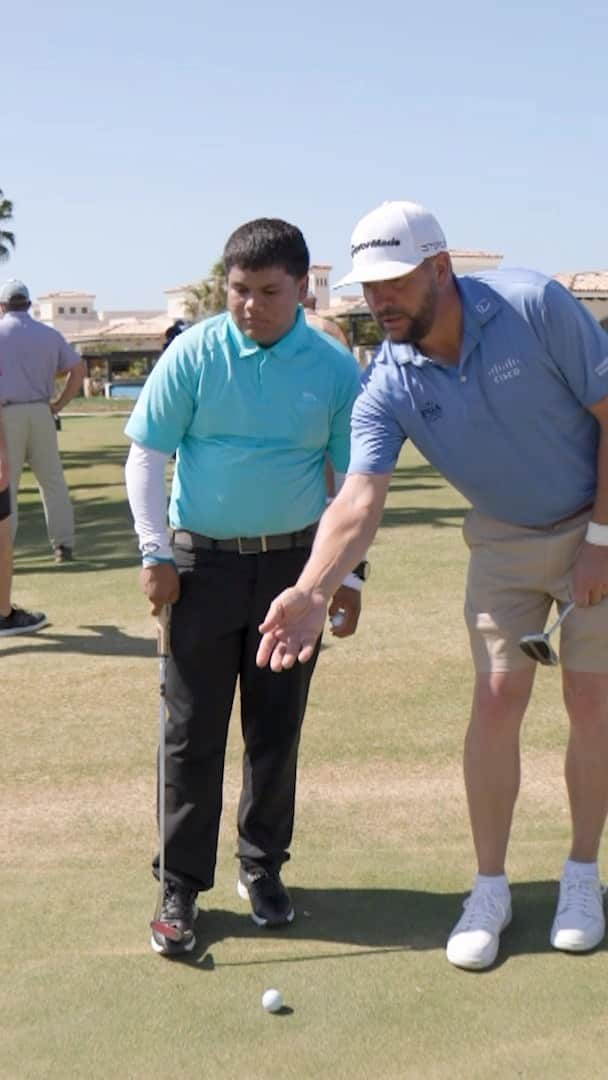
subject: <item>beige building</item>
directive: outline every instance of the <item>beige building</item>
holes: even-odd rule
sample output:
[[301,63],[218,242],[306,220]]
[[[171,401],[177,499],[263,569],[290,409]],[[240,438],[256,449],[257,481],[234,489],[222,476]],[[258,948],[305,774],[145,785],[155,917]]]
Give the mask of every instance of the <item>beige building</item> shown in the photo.
[[[96,295],[83,291],[66,291],[50,292],[37,298],[33,306],[33,316],[57,329],[83,353],[123,350],[130,353],[158,354],[163,347],[165,331],[176,319],[187,318],[187,304],[194,297],[188,284],[165,289],[166,309],[96,309]],[[371,318],[363,296],[331,291],[331,264],[311,264],[309,277],[310,287],[308,310],[317,316],[316,324],[321,325],[320,320],[343,318],[349,321],[351,328],[351,340],[356,340],[352,332],[356,322]],[[608,328],[608,270],[557,274],[556,279],[564,285]],[[450,252],[456,273],[463,274],[499,267],[503,255],[487,251],[458,249]]]
[[34,317],[60,331],[69,341],[77,346],[93,342],[118,341],[128,338],[154,349],[162,339],[166,328],[173,320],[161,311],[152,309],[126,309],[97,311],[95,294],[73,290],[52,292],[39,296],[31,307]]
[[604,328],[608,331],[608,270],[602,271],[583,271],[569,274],[563,273],[555,275],[555,279],[563,285],[587,307]]

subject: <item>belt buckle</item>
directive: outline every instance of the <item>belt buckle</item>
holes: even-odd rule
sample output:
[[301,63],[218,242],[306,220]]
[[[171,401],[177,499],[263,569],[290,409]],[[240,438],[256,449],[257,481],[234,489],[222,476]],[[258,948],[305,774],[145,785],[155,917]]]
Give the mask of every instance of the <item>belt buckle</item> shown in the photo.
[[237,547],[239,555],[255,555],[268,551],[267,538],[265,535],[260,537],[254,537],[250,538],[244,537],[237,537]]

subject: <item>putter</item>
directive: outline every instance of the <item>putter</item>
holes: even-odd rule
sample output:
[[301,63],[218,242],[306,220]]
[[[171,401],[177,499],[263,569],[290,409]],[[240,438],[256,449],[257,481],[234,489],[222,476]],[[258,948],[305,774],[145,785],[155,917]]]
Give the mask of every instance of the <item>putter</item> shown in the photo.
[[545,633],[537,633],[523,636],[519,642],[520,647],[527,656],[543,665],[550,666],[555,666],[559,664],[559,658],[549,640],[554,631],[560,626],[567,616],[576,606],[572,600],[563,609],[555,623]]
[[170,942],[181,943],[184,939],[184,933],[171,923],[161,919],[161,915],[165,888],[165,815],[166,737],[166,701],[165,696],[166,674],[166,664],[169,651],[169,635],[170,607],[165,605],[158,616],[157,625],[157,645],[159,661],[159,690],[160,696],[159,713],[158,802],[159,854],[159,896],[156,915],[150,924],[153,931],[161,935]]

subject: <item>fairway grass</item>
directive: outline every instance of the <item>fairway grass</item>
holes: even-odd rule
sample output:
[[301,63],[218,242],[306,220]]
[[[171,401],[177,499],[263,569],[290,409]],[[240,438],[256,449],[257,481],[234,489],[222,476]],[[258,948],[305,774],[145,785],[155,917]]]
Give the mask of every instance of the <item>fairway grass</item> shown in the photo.
[[[148,947],[148,925],[156,898],[149,865],[154,849],[154,769],[158,697],[153,625],[137,586],[138,558],[123,487],[124,417],[66,417],[60,439],[78,522],[77,562],[57,568],[50,556],[37,494],[30,473],[23,480],[14,592],[17,603],[47,611],[52,624],[39,635],[0,641],[2,693],[2,1011],[0,1077],[12,1080],[139,1080],[363,1078],[604,1078],[608,1073],[605,948],[583,958],[552,951],[548,939],[570,829],[562,772],[566,729],[557,671],[540,670],[523,737],[523,778],[509,858],[515,912],[496,966],[486,973],[459,972],[445,961],[445,941],[472,880],[473,862],[460,762],[472,682],[462,612],[466,552],[459,534],[466,505],[410,447],[402,455],[376,543],[359,632],[347,643],[326,639],[315,676],[302,739],[295,839],[284,876],[295,901],[298,919],[287,932],[257,930],[236,893],[235,822],[239,785],[240,733],[236,711],[230,734],[216,888],[200,898],[196,952],[185,962],[162,961]],[[284,992],[285,1010],[276,1016],[262,1011],[261,994],[272,985]]]

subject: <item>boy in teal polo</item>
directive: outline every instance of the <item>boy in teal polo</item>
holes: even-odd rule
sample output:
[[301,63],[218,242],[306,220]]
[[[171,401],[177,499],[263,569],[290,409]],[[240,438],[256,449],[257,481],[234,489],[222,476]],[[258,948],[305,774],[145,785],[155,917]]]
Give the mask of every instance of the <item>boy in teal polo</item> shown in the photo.
[[[277,219],[260,219],[241,226],[229,237],[223,257],[228,277],[228,311],[187,329],[170,345],[148,379],[125,431],[133,441],[127,467],[127,487],[143,558],[142,585],[155,613],[165,604],[173,604],[167,682],[166,883],[161,920],[176,925],[182,940],[176,945],[154,930],[151,945],[163,954],[193,948],[196,894],[213,886],[221,807],[225,746],[235,689],[239,681],[244,744],[243,785],[238,814],[239,895],[250,900],[254,922],[265,927],[292,922],[294,909],[279,874],[292,838],[298,742],[316,656],[279,679],[255,666],[259,623],[272,597],[297,576],[306,561],[326,500],[325,463],[328,456],[338,477],[348,467],[351,409],[359,388],[359,369],[352,355],[335,339],[307,325],[301,303],[306,296],[309,253],[301,232]],[[351,573],[335,596],[332,611],[345,614],[337,636],[354,633],[360,609],[360,577]],[[165,466],[172,453],[177,452],[169,512],[170,537],[166,527]]]

